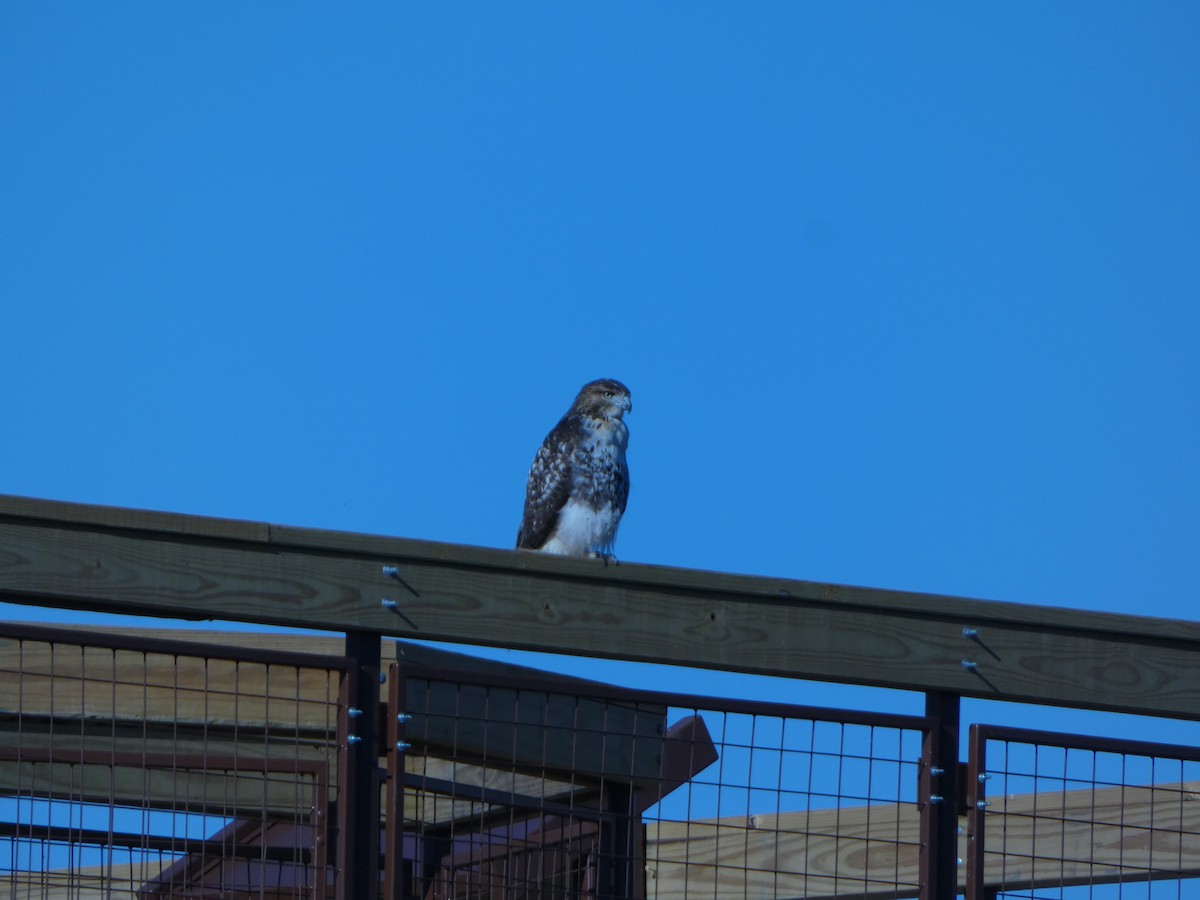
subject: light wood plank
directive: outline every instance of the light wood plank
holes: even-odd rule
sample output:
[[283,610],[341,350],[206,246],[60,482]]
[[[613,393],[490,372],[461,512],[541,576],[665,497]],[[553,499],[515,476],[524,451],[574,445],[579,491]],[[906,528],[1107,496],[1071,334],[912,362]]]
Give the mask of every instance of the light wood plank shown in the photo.
[[[877,805],[683,822],[647,822],[648,898],[683,900],[688,896],[733,896],[835,898],[895,896],[895,884],[917,886],[919,879],[919,818],[915,805]],[[996,797],[985,818],[984,885],[1017,890],[1075,884],[1144,880],[1149,877],[1200,877],[1200,782]],[[970,849],[965,817],[957,854],[964,860]],[[959,889],[965,888],[965,866],[960,868]]]
[[173,863],[172,859],[159,860],[157,856],[147,855],[146,859],[134,863],[81,867],[72,869],[6,874],[1,881],[7,900],[143,900],[139,892],[143,885],[157,877]]
[[239,768],[229,768],[213,757],[210,767],[171,767],[164,762],[157,765],[118,765],[0,760],[0,788],[6,795],[42,800],[137,809],[166,810],[227,818],[270,816],[308,820],[319,799],[313,772],[265,772],[261,767],[256,770],[254,758],[242,757]]

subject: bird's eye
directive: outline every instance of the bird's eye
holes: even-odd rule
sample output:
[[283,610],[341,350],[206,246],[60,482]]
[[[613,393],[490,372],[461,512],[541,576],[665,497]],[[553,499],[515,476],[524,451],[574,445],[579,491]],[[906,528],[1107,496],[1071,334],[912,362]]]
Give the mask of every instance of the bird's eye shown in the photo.
[[607,390],[603,392],[603,394],[605,398],[610,398],[613,396],[613,392],[608,390]]

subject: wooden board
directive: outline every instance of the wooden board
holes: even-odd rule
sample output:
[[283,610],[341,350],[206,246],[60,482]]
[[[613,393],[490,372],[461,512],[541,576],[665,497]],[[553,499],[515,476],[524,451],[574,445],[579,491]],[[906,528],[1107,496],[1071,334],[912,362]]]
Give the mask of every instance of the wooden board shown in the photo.
[[1158,784],[1152,787],[1131,785],[1089,791],[1085,790],[994,798],[985,818],[985,883],[1012,891],[1023,891],[1032,887],[1144,880],[1148,873],[1175,873],[1192,878],[1200,876],[1200,782]]
[[899,889],[899,896],[914,896],[918,885],[919,821],[915,806],[878,805],[767,816],[736,817],[686,822],[647,822],[647,897],[662,900],[682,900],[689,896],[719,897],[734,896],[791,898],[895,897],[897,884],[911,886],[911,893]]
[[[477,829],[483,815],[503,808],[505,796],[513,797],[521,808],[515,815],[519,818],[544,801],[572,807],[579,798],[599,793],[594,786],[579,782],[517,773],[512,771],[471,765],[456,761],[410,754],[405,760],[405,770],[415,783],[406,785],[403,796],[405,821],[419,824],[423,828],[463,820],[458,831]],[[463,799],[472,789],[479,789],[488,799]],[[505,810],[504,820],[510,819],[514,814]],[[448,793],[442,786],[446,784],[454,785]],[[439,790],[426,789],[437,782]]]
[[452,683],[411,678],[406,681],[408,709],[413,718],[405,727],[405,737],[418,750],[430,749],[460,760],[514,768],[521,771],[571,773],[583,778],[611,777],[626,783],[654,783],[661,775],[663,743],[666,725],[666,708],[659,704],[636,704],[596,699],[555,692]]
[[[841,898],[912,896],[919,881],[919,818],[915,805],[877,805],[683,822],[647,822],[647,897],[662,900],[681,900],[688,896],[739,896]],[[1155,877],[1200,877],[1200,782],[1149,787],[1131,786],[997,798],[985,817],[984,885],[1016,891],[1061,885],[1145,880],[1152,871]],[[957,855],[965,860],[970,849],[964,817]],[[965,889],[966,866],[959,867],[959,890]],[[912,885],[912,894],[895,885]]]
[[232,758],[207,757],[207,765],[178,763],[165,756],[145,763],[114,763],[69,761],[56,756],[54,761],[36,760],[25,750],[18,761],[10,755],[0,758],[0,788],[5,795],[66,804],[86,804],[131,809],[173,810],[178,813],[226,818],[269,816],[308,821],[318,800],[325,802],[316,780],[321,763],[296,763],[297,771],[267,771],[251,756],[245,753],[234,763]]
[[[186,642],[166,653],[79,646],[62,641],[0,639],[0,675],[11,688],[0,693],[0,731],[22,729],[22,740],[42,722],[57,718],[59,734],[88,733],[94,746],[118,752],[142,753],[147,743],[178,739],[180,746],[236,739],[239,729],[248,747],[280,740],[287,746],[298,740],[336,740],[340,670],[209,657],[198,647],[192,655]],[[625,702],[571,693],[572,687],[589,683],[524,670],[530,688],[488,684],[493,674],[477,661],[472,670],[451,681],[407,676],[405,683],[406,708],[413,717],[406,727],[406,738],[420,749],[453,753],[457,759],[534,772],[574,772],[577,777],[612,777],[626,782],[651,783],[660,777],[666,708],[660,704]],[[384,661],[410,657],[446,664],[453,655],[386,643]],[[329,638],[292,639],[282,644],[309,654],[319,647],[334,649]],[[227,632],[208,635],[228,647],[257,636]],[[406,671],[424,671],[420,664],[406,661]],[[505,674],[515,674],[514,667],[500,667]],[[83,630],[76,630],[80,641],[88,640]],[[162,632],[176,638],[189,632]]]
[[[995,698],[1200,719],[1200,624],[629,564],[605,567],[597,561],[369,536],[0,497],[0,599],[176,617],[215,618],[340,631],[373,631],[394,635],[651,662],[660,662]],[[403,583],[382,575],[384,564],[395,564]],[[381,597],[396,601],[394,612],[380,605]],[[967,626],[977,630],[974,639],[963,638]]]
[[160,861],[155,856],[136,863],[90,866],[68,869],[4,874],[5,900],[145,900],[140,890],[143,885],[157,877],[174,863],[170,858]]

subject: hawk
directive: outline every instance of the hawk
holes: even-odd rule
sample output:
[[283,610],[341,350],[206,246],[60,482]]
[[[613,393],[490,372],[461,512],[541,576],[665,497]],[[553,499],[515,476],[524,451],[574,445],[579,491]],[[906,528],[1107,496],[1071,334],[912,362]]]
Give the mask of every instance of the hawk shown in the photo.
[[630,482],[625,453],[628,442],[628,429],[622,417],[632,409],[629,389],[615,379],[601,379],[583,385],[567,413],[548,434],[537,453],[529,471],[523,517],[517,536],[517,548],[566,555],[593,555],[608,559],[612,554],[616,533],[627,502]]

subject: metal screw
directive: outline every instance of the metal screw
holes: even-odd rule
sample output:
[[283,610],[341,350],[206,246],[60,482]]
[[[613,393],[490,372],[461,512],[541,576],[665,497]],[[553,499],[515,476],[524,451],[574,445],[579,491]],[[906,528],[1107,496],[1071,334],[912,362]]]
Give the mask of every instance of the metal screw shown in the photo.
[[936,777],[943,775],[945,771],[943,768],[935,766],[931,766],[930,771],[931,776]]
[[407,742],[403,741],[397,741],[395,745],[395,749],[400,752],[405,752],[411,748],[411,744]]
[[976,661],[964,658],[961,662],[961,666],[964,670],[975,671],[978,665]]
[[976,803],[976,807],[980,810],[984,810],[991,805],[991,801],[981,800]]
[[396,578],[399,574],[398,566],[394,565],[384,565],[382,568],[382,573],[385,577]]
[[413,715],[405,712],[401,712],[396,715],[396,721],[401,724],[406,723],[412,720]]
[[380,600],[380,604],[383,608],[391,610],[395,610],[398,605],[396,601],[388,598],[383,598]]
[[992,777],[990,773],[982,772],[977,776],[977,780],[982,784],[991,779]]
[[942,803],[944,799],[941,795],[934,794],[929,796],[929,803],[935,805]]
[[351,745],[356,745],[362,741],[362,737],[357,735],[349,735],[347,738],[347,743]]
[[978,637],[978,629],[971,627],[964,627],[962,630],[962,636],[966,639],[972,639]]
[[347,710],[347,715],[351,718],[359,718],[362,714],[362,709],[352,707]]

